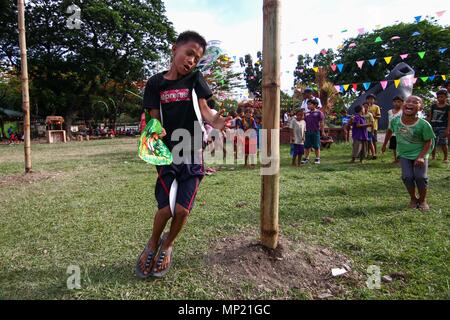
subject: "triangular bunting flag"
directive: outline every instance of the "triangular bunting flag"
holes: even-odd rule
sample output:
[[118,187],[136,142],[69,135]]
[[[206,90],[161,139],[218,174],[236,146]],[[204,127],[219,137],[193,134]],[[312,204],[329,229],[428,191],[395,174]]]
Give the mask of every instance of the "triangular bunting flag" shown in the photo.
[[417,84],[416,83],[418,79],[419,78],[413,78],[412,80],[413,84]]
[[376,64],[377,60],[378,59],[371,59],[369,60],[368,60],[371,65],[374,66]]
[[309,38],[305,38],[301,40],[304,42],[308,40],[308,39]]
[[317,45],[319,41],[319,38],[313,38],[313,39],[316,43]]
[[394,80],[395,87],[396,87],[397,89],[400,84],[401,80],[400,79],[398,80]]
[[375,41],[375,43],[378,43],[383,41],[381,37],[377,37]]
[[365,82],[367,83],[363,83],[364,88],[366,89],[364,90],[368,90],[370,87],[371,83],[369,82]]
[[429,78],[430,77],[420,77],[420,78],[423,82],[427,82]]
[[357,64],[360,69],[362,69],[363,66],[365,61],[363,60],[361,61],[356,61]]
[[422,59],[423,59],[426,53],[427,52],[418,52],[419,57]]
[[337,65],[335,64],[331,64],[331,68],[333,71],[334,73],[336,71]]
[[409,87],[411,84],[411,78],[404,78],[403,81],[403,85],[407,87]]
[[334,88],[335,88],[337,92],[341,92],[341,86],[339,85],[335,85]]
[[342,72],[344,65],[342,64],[338,64],[337,66],[340,72]]
[[347,91],[350,85],[349,84],[345,84],[344,86],[343,84],[344,91]]
[[314,72],[316,72],[316,74],[319,70],[319,68],[317,67],[313,67]]
[[342,49],[343,47],[342,43],[341,45],[340,43],[337,47],[338,49]]
[[327,54],[327,50],[323,49],[320,53],[323,55],[326,55]]
[[391,64],[390,63],[392,59],[392,56],[388,57],[385,57],[384,60],[385,60],[387,64]]
[[446,11],[445,9],[444,11],[442,11],[436,12],[436,13],[438,17],[442,17]]
[[381,24],[377,24],[376,26],[375,24],[375,30],[377,30],[381,28]]
[[345,29],[341,31],[341,33],[345,33],[349,31],[346,29]]
[[342,84],[340,87],[341,92],[345,92],[344,86]]
[[384,91],[386,89],[388,82],[389,81],[384,80],[386,81],[380,81],[380,83]]
[[419,36],[420,34],[420,32],[417,32],[417,31],[413,33],[412,36]]
[[435,79],[435,75],[431,76],[429,78],[430,81],[434,81]]
[[358,31],[359,35],[360,35],[364,34],[365,30],[364,28],[359,28]]
[[403,54],[399,56],[402,58],[400,59],[405,60],[407,57],[408,59],[409,54]]
[[418,24],[421,20],[422,16],[416,16],[415,19],[415,20]]
[[447,48],[440,48],[439,51],[442,55],[444,53],[449,49]]
[[358,84],[357,83],[353,83],[352,86],[354,92],[358,91],[357,90]]
[[441,76],[444,81],[448,78],[447,77],[446,75],[441,75]]

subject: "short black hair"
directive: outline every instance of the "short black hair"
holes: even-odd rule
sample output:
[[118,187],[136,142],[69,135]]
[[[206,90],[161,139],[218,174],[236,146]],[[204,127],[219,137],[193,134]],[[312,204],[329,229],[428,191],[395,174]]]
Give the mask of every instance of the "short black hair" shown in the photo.
[[312,99],[308,100],[307,104],[308,102],[308,104],[311,103],[317,106],[319,105],[319,103],[317,99]]
[[442,90],[441,88],[438,92],[437,90],[436,96],[440,95],[444,95],[448,96],[448,92],[444,87]]
[[357,105],[354,110],[355,110],[355,113],[360,113],[362,110],[362,106],[361,105]]
[[393,101],[398,100],[404,102],[404,98],[398,95],[399,96],[395,96],[393,99]]
[[191,41],[192,41],[200,45],[203,49],[204,53],[205,53],[207,45],[207,43],[203,36],[202,36],[198,33],[194,31],[186,31],[181,33],[178,37],[175,44],[180,45],[185,44]]
[[373,94],[369,94],[368,96],[367,94],[366,101],[370,98],[372,98],[376,100],[376,96]]

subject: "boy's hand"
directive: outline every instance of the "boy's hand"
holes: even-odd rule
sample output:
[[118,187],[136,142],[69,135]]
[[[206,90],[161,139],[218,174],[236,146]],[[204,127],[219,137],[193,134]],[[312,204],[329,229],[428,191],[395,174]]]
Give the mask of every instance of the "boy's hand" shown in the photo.
[[414,165],[419,167],[423,167],[425,163],[425,159],[423,158],[417,158],[414,164]]
[[159,134],[159,138],[164,138],[167,134],[165,129],[163,127],[162,130],[161,134]]
[[215,129],[222,130],[225,128],[226,124],[230,122],[232,119],[232,117],[230,116],[226,118],[220,116],[216,118],[212,124],[212,125]]

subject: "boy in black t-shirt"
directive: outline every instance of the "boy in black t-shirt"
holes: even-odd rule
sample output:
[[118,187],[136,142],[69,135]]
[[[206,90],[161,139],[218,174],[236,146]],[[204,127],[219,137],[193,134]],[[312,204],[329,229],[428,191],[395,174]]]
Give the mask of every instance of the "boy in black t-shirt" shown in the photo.
[[430,123],[436,136],[436,144],[433,150],[432,155],[432,160],[436,160],[436,153],[438,146],[441,146],[442,150],[444,154],[444,163],[449,164],[448,155],[448,139],[450,135],[450,105],[447,103],[448,93],[446,89],[441,89],[436,93],[437,99],[437,103],[432,105],[428,119],[427,119]]
[[[195,69],[206,50],[206,40],[196,32],[187,31],[180,34],[172,49],[173,59],[169,70],[155,75],[148,80],[144,95],[144,108],[148,110],[152,118],[160,120],[164,128],[162,137],[164,142],[174,154],[174,162],[170,165],[157,167],[158,176],[155,189],[155,194],[158,205],[158,210],[154,219],[152,235],[146,247],[139,258],[136,268],[136,274],[141,278],[146,278],[150,276],[161,277],[168,271],[171,264],[174,241],[184,225],[191,210],[201,181],[204,175],[202,155],[202,126],[200,117],[217,129],[223,129],[228,119],[222,118],[219,113],[214,114],[208,106],[206,101],[213,95],[201,73]],[[169,196],[172,184],[176,180],[178,184],[175,211],[172,215],[169,203]],[[160,238],[169,218],[173,218],[169,232],[166,237]],[[184,147],[182,152],[177,152],[180,140]],[[194,106],[194,97],[198,99],[198,106],[197,113]],[[180,130],[184,137],[179,139]],[[186,136],[192,141],[184,141]]]

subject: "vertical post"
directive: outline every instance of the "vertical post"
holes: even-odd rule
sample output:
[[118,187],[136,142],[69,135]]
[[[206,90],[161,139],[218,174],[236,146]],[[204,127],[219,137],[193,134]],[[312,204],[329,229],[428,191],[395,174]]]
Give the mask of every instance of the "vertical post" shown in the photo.
[[279,160],[280,128],[280,0],[264,0],[263,5],[263,81],[262,85],[263,99],[263,129],[267,130],[267,150],[269,156],[272,160],[271,167],[275,167],[274,174],[268,175],[262,175],[261,210],[261,240],[263,245],[269,248],[275,249],[278,244],[279,227],[278,222],[279,196],[279,168],[280,164]]
[[25,164],[25,173],[29,173],[32,171],[31,154],[31,146],[30,123],[30,109],[29,94],[28,79],[27,56],[26,42],[25,27],[25,15],[24,0],[18,0],[18,15],[19,37],[19,41],[21,60],[21,73],[22,95],[22,107],[24,114],[24,142]]

